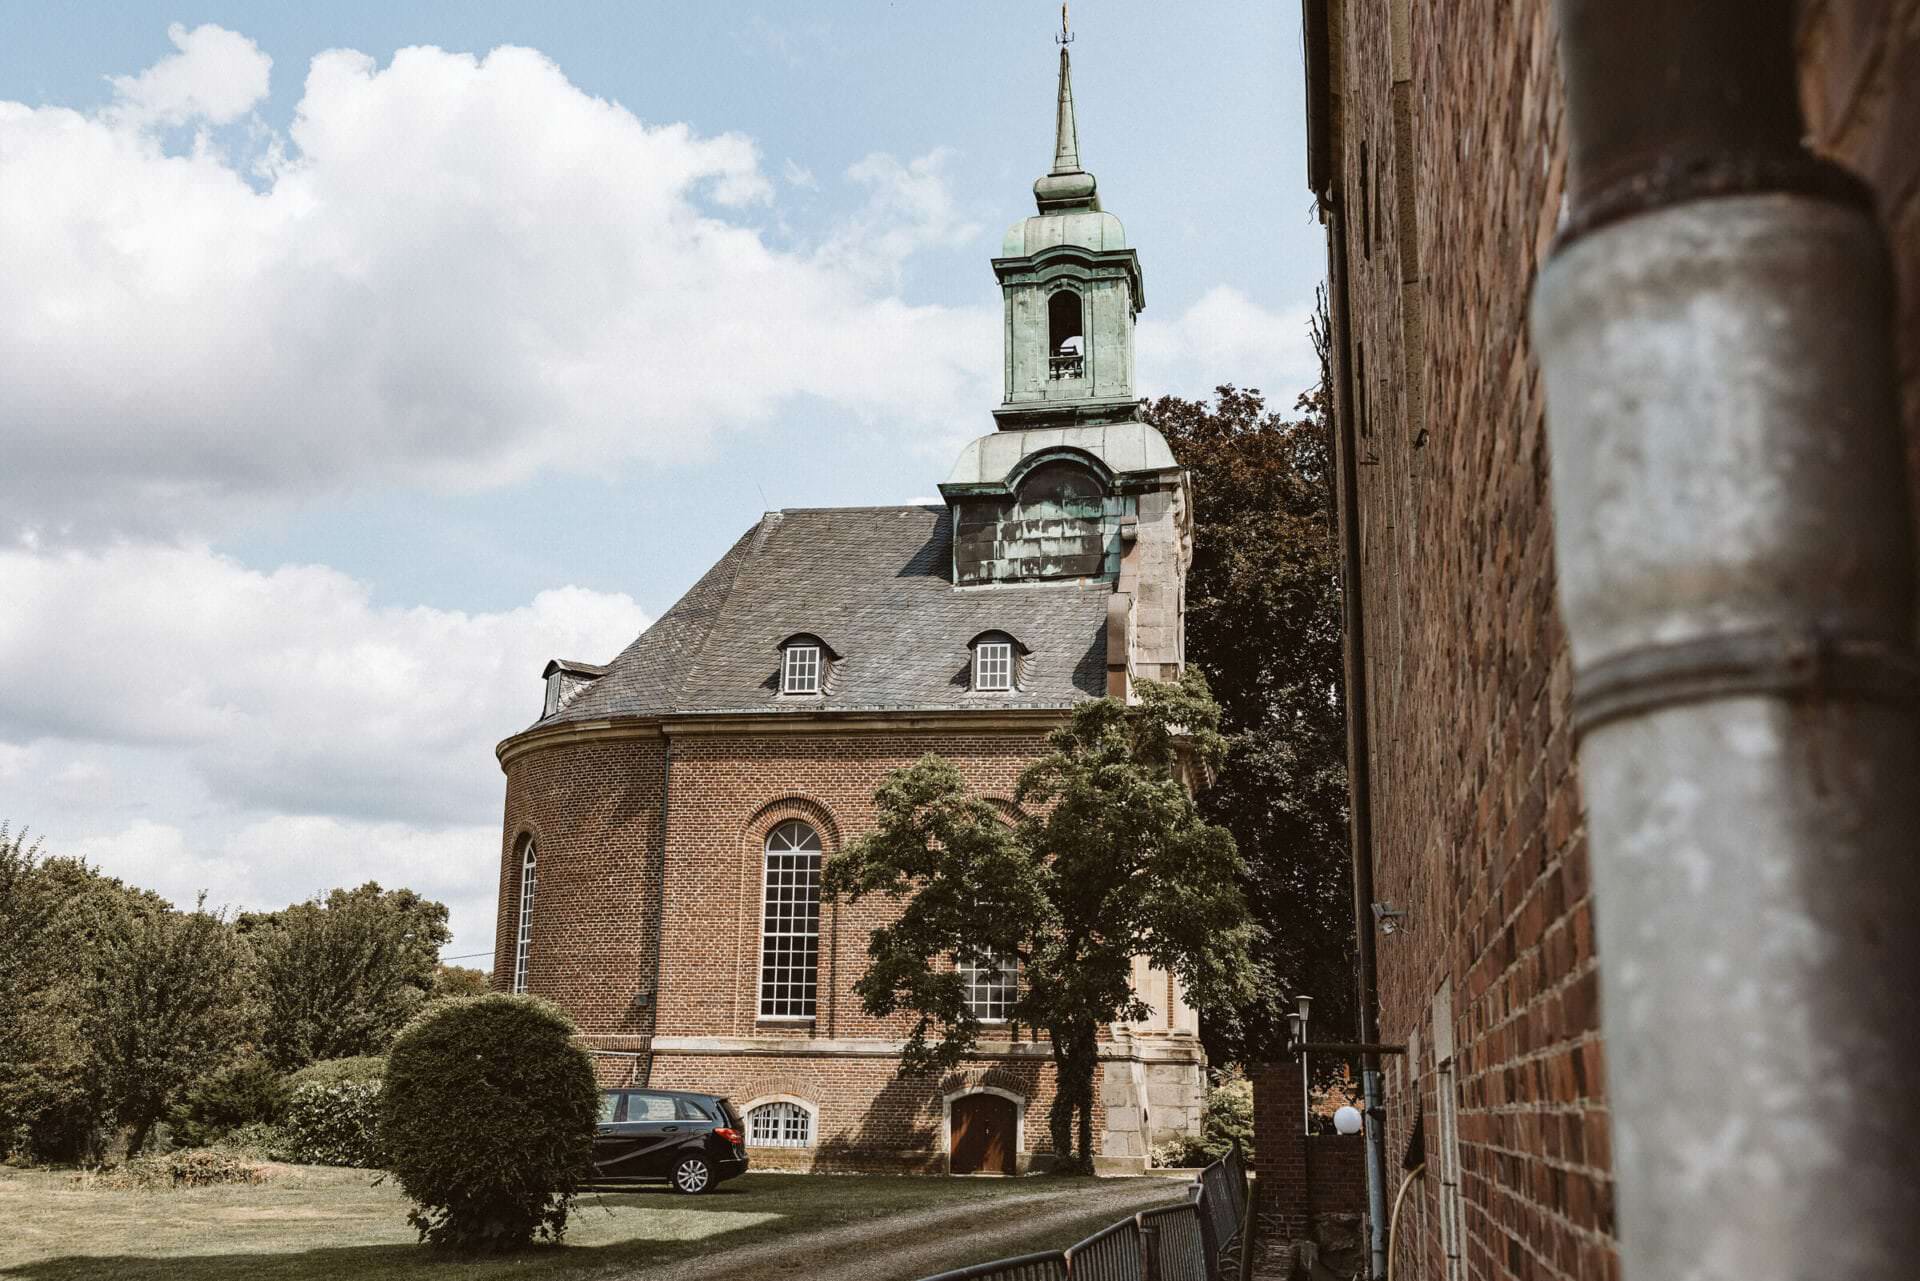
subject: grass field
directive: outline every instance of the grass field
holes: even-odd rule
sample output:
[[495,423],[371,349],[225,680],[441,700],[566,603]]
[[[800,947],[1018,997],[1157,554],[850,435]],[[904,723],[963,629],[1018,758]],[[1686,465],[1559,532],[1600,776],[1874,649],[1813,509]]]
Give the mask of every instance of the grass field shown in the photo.
[[[0,1276],[47,1281],[176,1279],[443,1278],[471,1281],[534,1278],[550,1281],[605,1277],[741,1245],[968,1204],[986,1209],[992,1200],[1060,1186],[1052,1181],[750,1174],[699,1198],[679,1197],[660,1187],[588,1194],[578,1203],[563,1246],[537,1248],[508,1258],[451,1260],[418,1244],[406,1220],[407,1201],[389,1184],[375,1185],[372,1172],[314,1167],[287,1167],[266,1185],[147,1191],[112,1191],[76,1185],[66,1172],[0,1170]],[[1024,1250],[1064,1244],[1101,1224],[1097,1213],[1020,1244]],[[950,1266],[975,1261],[963,1239]]]

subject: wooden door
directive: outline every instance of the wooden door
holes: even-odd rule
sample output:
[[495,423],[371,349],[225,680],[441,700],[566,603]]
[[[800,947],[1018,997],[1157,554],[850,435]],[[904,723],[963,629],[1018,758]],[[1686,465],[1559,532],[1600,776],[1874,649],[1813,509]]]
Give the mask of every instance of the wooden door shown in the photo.
[[986,1172],[1014,1174],[1017,1149],[1016,1112],[1014,1102],[996,1095],[981,1093],[967,1095],[953,1101],[950,1114],[951,1130],[950,1171],[955,1174]]

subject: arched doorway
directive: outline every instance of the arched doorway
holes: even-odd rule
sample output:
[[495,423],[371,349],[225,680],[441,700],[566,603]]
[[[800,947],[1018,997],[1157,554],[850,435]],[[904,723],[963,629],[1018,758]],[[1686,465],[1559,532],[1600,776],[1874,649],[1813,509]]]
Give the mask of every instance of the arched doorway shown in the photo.
[[949,1116],[950,1172],[954,1174],[991,1173],[1015,1174],[1019,1145],[1019,1110],[1013,1100],[1000,1094],[980,1092],[965,1094],[951,1100]]

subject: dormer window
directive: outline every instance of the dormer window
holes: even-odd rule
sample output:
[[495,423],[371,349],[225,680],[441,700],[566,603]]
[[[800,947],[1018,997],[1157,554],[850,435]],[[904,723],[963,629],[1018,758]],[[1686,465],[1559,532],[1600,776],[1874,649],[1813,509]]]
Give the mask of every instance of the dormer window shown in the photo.
[[817,694],[821,692],[823,664],[821,647],[816,643],[794,642],[784,649],[781,689],[782,694]]
[[1048,375],[1050,380],[1078,379],[1084,375],[1084,330],[1082,298],[1073,289],[1060,289],[1048,298],[1049,340],[1049,358]]
[[1019,645],[1011,636],[1002,632],[986,632],[975,638],[971,644],[972,656],[971,688],[978,692],[1009,692],[1016,688],[1018,681]]

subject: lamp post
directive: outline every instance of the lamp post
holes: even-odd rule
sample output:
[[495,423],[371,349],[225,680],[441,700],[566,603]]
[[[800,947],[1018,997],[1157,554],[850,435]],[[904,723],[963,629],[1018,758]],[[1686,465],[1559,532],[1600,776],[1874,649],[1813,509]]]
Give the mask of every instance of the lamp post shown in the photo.
[[1312,998],[1304,994],[1296,996],[1296,1012],[1287,1015],[1293,1041],[1300,1055],[1302,1078],[1303,1135],[1311,1135],[1311,1112],[1307,1046],[1310,1009]]

